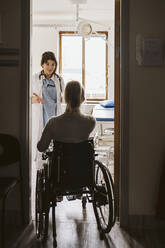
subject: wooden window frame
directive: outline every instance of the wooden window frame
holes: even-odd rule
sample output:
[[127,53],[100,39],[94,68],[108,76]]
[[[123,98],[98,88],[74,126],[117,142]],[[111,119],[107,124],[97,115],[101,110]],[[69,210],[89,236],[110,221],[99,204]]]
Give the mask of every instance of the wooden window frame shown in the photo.
[[[108,44],[106,43],[106,52],[105,61],[106,59],[105,66],[105,81],[106,79],[105,86],[106,94],[104,99],[94,99],[96,98],[88,99],[89,98],[85,99],[90,102],[91,101],[98,101],[107,100],[108,98]],[[62,71],[62,35],[65,34],[71,35],[78,36],[77,32],[71,31],[60,31],[59,34],[59,72],[61,75]],[[85,39],[86,38],[82,37],[82,84],[85,89]],[[108,32],[106,31],[97,31],[98,34],[104,34],[106,37],[106,41],[108,40]]]

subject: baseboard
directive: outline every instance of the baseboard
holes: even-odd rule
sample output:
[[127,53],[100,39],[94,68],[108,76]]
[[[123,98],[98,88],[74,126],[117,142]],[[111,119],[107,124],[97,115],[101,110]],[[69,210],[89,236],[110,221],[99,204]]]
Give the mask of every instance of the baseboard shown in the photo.
[[129,215],[128,218],[128,228],[131,229],[165,229],[165,220],[160,220],[155,217],[156,216],[150,215]]

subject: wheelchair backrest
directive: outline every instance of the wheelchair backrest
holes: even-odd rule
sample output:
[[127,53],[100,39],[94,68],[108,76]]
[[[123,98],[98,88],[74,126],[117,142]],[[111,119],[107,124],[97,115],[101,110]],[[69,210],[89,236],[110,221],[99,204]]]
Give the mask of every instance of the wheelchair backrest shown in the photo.
[[74,189],[87,186],[92,186],[94,181],[94,149],[93,142],[92,140],[88,140],[83,142],[77,143],[64,143],[56,141],[54,141],[54,147],[52,155],[51,170],[51,181],[55,187],[59,187],[65,189]]

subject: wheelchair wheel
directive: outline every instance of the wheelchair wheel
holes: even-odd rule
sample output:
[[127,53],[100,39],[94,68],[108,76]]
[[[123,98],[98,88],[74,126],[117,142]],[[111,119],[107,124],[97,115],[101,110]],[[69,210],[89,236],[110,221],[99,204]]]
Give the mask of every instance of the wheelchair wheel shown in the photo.
[[36,203],[35,209],[36,225],[36,235],[37,239],[46,240],[48,234],[49,216],[49,205],[46,192],[45,182],[45,178],[43,174],[43,171],[37,171],[36,190],[36,199],[35,203]]
[[98,228],[100,232],[100,238],[105,233],[111,232],[110,231],[115,221],[114,204],[115,201],[114,196],[114,189],[112,185],[113,183],[111,176],[107,168],[100,162],[96,160],[95,163],[95,184],[93,198],[93,204],[94,212],[96,217]]
[[106,166],[105,168],[107,172],[107,176],[108,174],[111,190],[112,199],[113,209],[113,213],[112,226],[115,224],[116,218],[117,207],[116,202],[115,192],[113,180],[111,175],[110,172]]

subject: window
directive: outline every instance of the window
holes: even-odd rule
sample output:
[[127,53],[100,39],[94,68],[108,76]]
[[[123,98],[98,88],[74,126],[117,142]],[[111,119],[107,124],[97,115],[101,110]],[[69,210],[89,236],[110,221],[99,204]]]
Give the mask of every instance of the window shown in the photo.
[[83,85],[85,89],[86,99],[89,100],[102,100],[107,99],[108,95],[107,70],[107,58],[108,50],[106,41],[108,36],[107,32],[100,32],[96,35],[93,35],[89,38],[84,38],[80,36],[73,32],[60,32],[60,73],[62,73],[65,82],[72,80],[77,80]]

